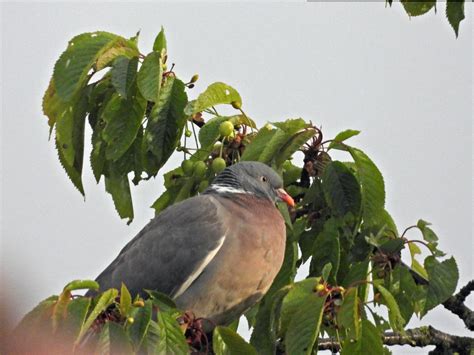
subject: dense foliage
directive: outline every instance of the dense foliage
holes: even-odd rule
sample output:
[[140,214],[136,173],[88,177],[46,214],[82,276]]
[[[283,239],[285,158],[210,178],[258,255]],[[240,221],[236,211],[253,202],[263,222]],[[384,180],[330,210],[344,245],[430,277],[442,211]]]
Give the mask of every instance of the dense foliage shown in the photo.
[[[124,284],[120,290],[110,289],[92,298],[72,294],[76,289],[98,289],[95,281],[74,281],[65,286],[60,295],[47,298],[25,317],[15,331],[12,345],[17,349],[51,352],[51,345],[59,351],[82,353],[185,353],[190,350],[213,352],[217,354],[252,353],[272,354],[284,351],[290,354],[309,354],[317,351],[320,338],[331,337],[343,354],[389,353],[382,341],[382,334],[390,329],[404,335],[406,323],[414,316],[421,317],[451,296],[456,288],[458,277],[456,262],[438,249],[438,239],[428,222],[421,220],[401,233],[385,208],[385,189],[382,174],[374,163],[363,151],[348,144],[347,140],[360,132],[346,129],[331,140],[324,140],[320,129],[300,118],[269,123],[259,128],[244,111],[241,96],[232,86],[219,82],[212,84],[192,101],[187,94],[198,79],[196,75],[187,81],[180,80],[172,67],[167,69],[168,55],[166,38],[163,29],[158,35],[149,54],[141,54],[137,46],[139,34],[129,39],[107,32],[84,33],[73,38],[55,65],[54,73],[43,100],[43,108],[56,144],[59,159],[74,186],[83,194],[82,176],[85,126],[87,121],[92,130],[91,168],[97,181],[103,180],[119,215],[130,223],[134,216],[130,181],[136,185],[155,176],[175,151],[182,152],[184,158],[181,166],[165,174],[165,192],[152,204],[157,213],[170,205],[203,191],[222,169],[241,160],[256,160],[269,164],[284,177],[285,188],[298,203],[295,208],[278,205],[288,228],[284,263],[271,288],[262,301],[244,315],[254,329],[249,344],[235,332],[238,318],[230,327],[215,327],[212,336],[206,336],[203,329],[204,320],[178,309],[166,295],[150,290],[148,299],[132,298]],[[296,272],[305,263],[309,263],[309,273],[304,281],[294,282]],[[346,151],[349,161],[332,160],[333,151]],[[401,261],[401,251],[409,248],[411,270]],[[415,16],[414,3],[403,2],[405,8]],[[422,260],[420,247],[428,249],[430,255]],[[302,151],[302,162],[294,156]]]

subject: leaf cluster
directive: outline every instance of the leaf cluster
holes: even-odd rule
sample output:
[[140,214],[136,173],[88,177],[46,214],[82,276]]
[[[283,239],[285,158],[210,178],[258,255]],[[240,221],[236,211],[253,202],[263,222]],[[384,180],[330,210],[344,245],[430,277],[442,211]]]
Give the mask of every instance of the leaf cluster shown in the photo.
[[[132,221],[133,210],[129,179],[135,184],[155,176],[174,152],[182,152],[184,157],[182,165],[164,174],[164,191],[153,204],[156,214],[173,204],[204,191],[223,167],[245,160],[258,161],[271,165],[283,178],[285,187],[296,202],[296,207],[277,206],[286,222],[287,236],[283,266],[265,297],[245,314],[253,330],[249,345],[229,327],[217,327],[211,340],[192,316],[176,309],[171,299],[152,290],[148,300],[133,299],[124,285],[121,290],[108,290],[93,298],[72,296],[71,291],[78,288],[98,288],[89,282],[76,282],[66,286],[60,295],[45,300],[23,320],[20,329],[43,329],[78,351],[82,348],[101,353],[184,353],[188,348],[200,351],[213,351],[218,354],[251,353],[273,354],[283,349],[291,354],[309,354],[317,351],[318,339],[325,336],[336,339],[343,354],[387,353],[380,336],[388,329],[403,333],[406,325],[414,315],[420,317],[449,298],[457,288],[458,272],[454,258],[446,259],[438,247],[438,238],[427,222],[420,220],[401,234],[385,207],[385,186],[382,173],[364,151],[348,144],[347,140],[359,134],[357,130],[346,130],[324,142],[322,131],[300,117],[269,123],[259,128],[243,109],[242,98],[235,88],[221,82],[212,83],[192,101],[185,92],[195,84],[196,76],[187,83],[180,80],[172,69],[167,71],[167,45],[163,29],[157,37],[152,52],[145,56],[137,50],[137,37],[128,39],[105,32],[87,33],[73,38],[57,62],[51,82],[45,94],[43,105],[51,130],[55,129],[55,140],[60,161],[74,185],[83,193],[82,170],[85,120],[92,128],[91,168],[98,183],[104,177],[106,191],[111,194],[119,215]],[[309,264],[309,272],[303,281],[295,282],[295,275],[302,264]],[[334,150],[347,153],[348,161],[339,161],[332,158]],[[410,255],[410,268],[402,260],[403,249]],[[420,245],[430,253],[422,262]],[[409,239],[416,228],[422,239]],[[304,154],[303,162],[296,162],[296,152]],[[221,109],[233,110],[231,114],[220,114]],[[99,72],[104,73],[99,80],[91,81]],[[389,317],[384,317],[381,308],[385,308]]]

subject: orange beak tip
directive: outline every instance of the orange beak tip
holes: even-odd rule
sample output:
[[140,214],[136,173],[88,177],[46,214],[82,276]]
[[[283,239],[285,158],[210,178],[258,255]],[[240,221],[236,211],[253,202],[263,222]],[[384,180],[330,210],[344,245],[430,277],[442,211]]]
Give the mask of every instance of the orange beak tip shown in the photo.
[[281,188],[277,190],[278,197],[288,205],[292,207],[296,206],[295,205],[295,203],[293,199],[284,189]]

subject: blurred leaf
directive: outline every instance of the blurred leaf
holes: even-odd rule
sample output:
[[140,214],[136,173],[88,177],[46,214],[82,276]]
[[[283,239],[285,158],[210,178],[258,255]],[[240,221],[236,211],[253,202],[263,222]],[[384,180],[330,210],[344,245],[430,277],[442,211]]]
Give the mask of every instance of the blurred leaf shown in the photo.
[[331,141],[328,147],[328,150],[332,148],[336,145],[350,138],[359,134],[361,132],[357,130],[348,129],[337,134],[335,138]]
[[65,52],[63,52],[54,67],[53,80],[59,96],[63,101],[70,101],[80,88],[85,85],[89,77],[88,73],[94,64],[103,49],[110,43],[119,37],[113,34],[105,32],[95,32],[91,33],[84,33],[75,37],[69,41],[69,44]]
[[424,14],[434,7],[436,3],[436,0],[423,1],[415,0],[400,0],[406,12],[409,16],[419,16]]
[[457,283],[459,278],[459,274],[456,262],[453,256],[452,258],[439,262],[434,256],[430,256],[425,259],[424,265],[427,272],[429,282],[426,303],[425,307],[422,313],[422,315],[426,314],[427,312],[443,302],[451,296],[456,289]]
[[128,289],[124,283],[122,282],[120,294],[120,302],[119,306],[120,312],[123,317],[127,317],[130,311],[132,304],[132,298],[130,293]]
[[401,315],[399,307],[397,302],[391,293],[384,287],[379,283],[381,282],[374,281],[374,285],[383,297],[384,303],[388,307],[389,321],[392,329],[395,331],[404,332],[404,326],[406,322]]
[[257,351],[249,344],[238,334],[227,327],[218,326],[214,329],[213,336],[213,350],[216,355],[235,355],[244,354],[253,355],[251,354],[257,355]]
[[70,301],[67,307],[67,314],[64,320],[60,326],[61,331],[65,337],[65,341],[71,344],[73,344],[80,332],[86,319],[87,314],[91,305],[91,298],[87,297],[79,297]]
[[152,314],[152,300],[146,300],[144,307],[134,308],[135,312],[133,313],[133,317],[134,321],[128,329],[128,333],[132,342],[134,350],[138,352],[148,329],[151,320]]
[[374,326],[369,320],[363,319],[361,323],[360,338],[355,341],[351,338],[347,338],[342,349],[341,355],[379,355],[384,353],[381,335],[381,331]]
[[186,120],[183,110],[187,102],[187,97],[183,81],[171,76],[166,79],[161,89],[159,97],[149,117],[144,135],[144,141],[148,154],[147,158],[153,162],[149,172],[150,175],[155,175],[162,166],[163,166],[174,151],[180,139]]
[[358,295],[358,287],[353,287],[348,289],[347,289],[344,295],[343,303],[337,312],[337,324],[345,328],[348,332],[348,337],[349,337],[355,340],[359,338],[360,328],[359,300]]
[[32,310],[26,314],[12,332],[11,337],[15,343],[24,344],[35,344],[33,343],[41,344],[41,339],[37,339],[40,335],[37,329],[41,329],[41,334],[51,334],[52,326],[51,317],[53,309],[58,300],[58,296],[52,296],[42,301]]
[[452,27],[455,32],[457,39],[459,32],[459,26],[461,21],[465,18],[464,11],[464,0],[447,0],[446,11],[446,15],[448,20]]
[[87,332],[94,321],[100,313],[107,309],[107,307],[113,303],[119,292],[115,289],[109,289],[101,294],[98,299],[93,309],[88,316],[86,320],[82,326],[81,330],[75,342],[75,345],[79,345],[81,341],[86,332]]
[[132,354],[133,352],[130,340],[128,336],[122,327],[118,324],[114,322],[110,321],[106,322],[101,331],[99,336],[99,340],[97,344],[96,353],[102,355]]
[[189,352],[188,345],[179,325],[177,321],[170,314],[163,312],[157,312],[157,319],[159,334],[159,338],[157,346],[156,353],[161,354],[168,354],[170,355],[175,354],[177,355],[186,354]]
[[155,38],[153,46],[153,51],[158,53],[162,53],[163,48],[166,52],[167,48],[167,43],[165,35],[163,26],[162,26],[160,31],[156,38]]
[[59,322],[66,317],[67,313],[67,307],[69,303],[71,300],[71,295],[70,291],[66,290],[60,294],[58,299],[54,306],[53,310],[52,319],[52,329],[54,334],[56,332],[59,325]]
[[416,297],[415,293],[417,286],[408,268],[401,265],[397,265],[392,273],[392,281],[390,284],[390,291],[393,295],[395,297],[396,301],[399,306],[401,315],[405,321],[405,324],[408,324],[413,314],[414,310],[414,302],[416,302]]
[[158,102],[160,95],[160,90],[162,83],[162,79],[163,71],[161,53],[155,52],[151,52],[146,56],[138,73],[137,77],[137,81],[138,87],[141,93],[146,100],[154,102]]
[[118,94],[114,94],[107,104],[102,115],[105,125],[102,132],[102,136],[107,145],[105,152],[106,159],[116,161],[128,150],[133,143],[136,137],[142,121],[146,106],[146,102],[140,96],[132,97],[128,100],[124,99]]
[[344,164],[338,161],[334,161],[327,165],[324,171],[322,179],[322,186],[325,197],[328,204],[331,208],[334,214],[340,216],[344,216],[351,211],[356,216],[360,215],[361,203],[361,193],[359,184],[356,178]]
[[185,110],[185,113],[190,116],[198,112],[200,112],[213,106],[220,104],[230,104],[234,102],[241,105],[242,104],[242,100],[239,94],[235,89],[228,85],[221,82],[217,82],[212,84],[202,93],[198,96],[197,100],[189,103]]
[[113,65],[111,71],[111,81],[118,94],[125,99],[128,99],[131,93],[131,90],[137,76],[138,58],[136,57],[130,59],[124,56],[120,56],[114,60]]
[[64,287],[63,291],[70,291],[84,289],[88,289],[97,290],[99,289],[99,285],[96,281],[90,280],[75,280],[70,282]]
[[309,294],[301,302],[297,310],[292,317],[289,324],[285,339],[286,350],[288,354],[312,354],[314,345],[317,339],[322,318],[326,296],[319,296],[316,294]]

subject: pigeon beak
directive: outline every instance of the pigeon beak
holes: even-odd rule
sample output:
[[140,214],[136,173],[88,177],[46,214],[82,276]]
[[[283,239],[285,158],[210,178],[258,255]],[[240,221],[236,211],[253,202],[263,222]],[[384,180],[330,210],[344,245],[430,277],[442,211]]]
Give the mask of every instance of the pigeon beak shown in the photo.
[[296,206],[295,205],[295,203],[292,197],[282,188],[276,190],[278,197],[288,205],[292,207]]

